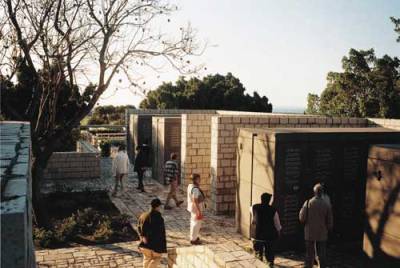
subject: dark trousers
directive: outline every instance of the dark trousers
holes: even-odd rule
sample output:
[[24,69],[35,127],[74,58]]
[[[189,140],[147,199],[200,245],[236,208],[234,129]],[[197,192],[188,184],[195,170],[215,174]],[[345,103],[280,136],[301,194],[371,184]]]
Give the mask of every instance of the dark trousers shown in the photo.
[[253,241],[253,247],[259,259],[262,260],[264,255],[268,263],[273,264],[274,262],[275,255],[274,248],[274,241]]
[[314,263],[315,257],[318,256],[319,267],[321,268],[325,268],[327,264],[326,263],[326,241],[305,241],[306,245],[306,253],[305,268],[312,268]]
[[144,171],[143,169],[139,169],[138,171],[137,169],[138,179],[138,188],[140,189],[144,189],[143,181]]

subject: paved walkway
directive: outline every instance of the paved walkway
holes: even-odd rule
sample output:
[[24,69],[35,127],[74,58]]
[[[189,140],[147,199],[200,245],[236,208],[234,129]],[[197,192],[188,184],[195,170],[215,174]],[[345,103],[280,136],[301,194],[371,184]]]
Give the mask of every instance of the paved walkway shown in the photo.
[[[71,248],[54,250],[42,250],[36,252],[38,267],[142,267],[142,259],[140,254],[137,249],[138,242],[130,242],[126,243],[119,243],[101,246],[95,246]],[[155,197],[165,200],[168,190],[167,188],[154,181],[149,179],[145,180],[145,185],[146,193],[142,193],[136,190],[136,178],[130,173],[127,183],[125,192],[112,199],[114,203],[122,212],[132,216],[131,223],[135,228],[137,219],[142,212],[149,209],[150,200]],[[206,211],[204,226],[201,231],[201,237],[205,244],[218,244],[228,242],[233,242],[243,248],[249,248],[250,244],[249,240],[244,238],[235,231],[234,218],[225,216],[214,216]],[[181,208],[176,208],[164,212],[163,216],[165,220],[167,233],[167,244],[169,248],[190,246],[189,239],[189,214],[186,210],[186,200]],[[359,258],[348,256],[334,252],[330,249],[329,254],[330,268],[337,267],[362,267]],[[303,267],[303,255],[293,252],[286,252],[282,254],[278,254],[275,267]],[[110,175],[109,167],[110,163],[103,160],[102,166],[104,183],[110,187],[112,182]],[[185,196],[181,189],[180,197],[183,201]],[[166,259],[164,259],[162,267],[166,267]]]

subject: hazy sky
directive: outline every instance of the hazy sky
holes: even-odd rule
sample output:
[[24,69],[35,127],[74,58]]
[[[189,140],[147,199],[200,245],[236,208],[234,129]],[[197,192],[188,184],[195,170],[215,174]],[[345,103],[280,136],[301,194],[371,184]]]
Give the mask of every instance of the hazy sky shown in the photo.
[[[400,56],[400,43],[396,43],[396,35],[393,30],[394,26],[389,19],[390,16],[400,17],[400,0],[336,0],[332,1],[318,0],[246,0],[176,0],[180,9],[171,19],[175,23],[184,25],[189,21],[198,31],[198,37],[211,45],[198,60],[207,66],[207,74],[231,72],[241,80],[248,92],[256,91],[267,96],[275,107],[305,107],[308,92],[319,93],[324,89],[326,82],[326,74],[330,71],[341,71],[341,58],[347,54],[350,48],[361,49],[374,48],[377,55]],[[118,90],[114,95],[114,89],[110,88],[101,99],[100,104],[129,104],[138,105],[142,97],[136,96],[127,90]],[[154,88],[164,81],[175,81],[179,75],[171,70],[159,76],[150,73],[146,79],[148,85]]]

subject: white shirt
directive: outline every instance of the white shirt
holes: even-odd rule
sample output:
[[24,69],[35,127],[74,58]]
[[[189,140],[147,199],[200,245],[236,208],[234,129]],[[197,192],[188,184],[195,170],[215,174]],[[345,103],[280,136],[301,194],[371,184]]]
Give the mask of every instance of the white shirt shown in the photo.
[[113,160],[112,167],[112,172],[113,176],[116,176],[118,174],[128,174],[129,170],[129,159],[127,153],[124,151],[119,151],[118,153]]
[[[198,187],[193,184],[189,184],[187,190],[187,210],[192,213],[195,213],[196,211],[195,206],[193,200],[199,198],[201,194],[202,195]],[[203,210],[203,206],[201,202],[199,205],[199,207],[201,211]]]

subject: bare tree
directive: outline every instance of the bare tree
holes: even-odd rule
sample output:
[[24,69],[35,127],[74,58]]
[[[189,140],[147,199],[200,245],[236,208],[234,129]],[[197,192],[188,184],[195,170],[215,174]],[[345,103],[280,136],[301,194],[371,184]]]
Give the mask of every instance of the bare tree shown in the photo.
[[[9,109],[18,119],[31,121],[32,134],[32,148],[34,159],[32,167],[33,181],[33,202],[37,219],[43,223],[44,216],[40,209],[40,178],[49,158],[62,140],[89,113],[116,76],[129,82],[132,87],[137,86],[135,76],[139,68],[144,66],[158,72],[161,63],[165,62],[183,74],[196,72],[197,68],[191,64],[191,57],[202,53],[201,48],[195,38],[195,33],[190,25],[177,29],[177,37],[163,30],[163,26],[169,24],[172,13],[178,8],[164,1],[154,0],[2,0],[0,12],[0,75],[3,80],[13,81],[18,66],[23,65],[32,74],[31,97],[24,112],[12,111],[14,107],[8,107],[6,102],[2,109]],[[59,100],[66,90],[70,90],[68,102],[75,102],[73,112],[68,115],[59,116],[66,104]]]

